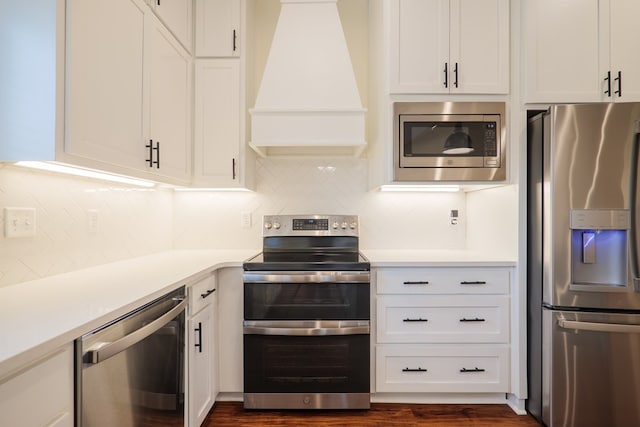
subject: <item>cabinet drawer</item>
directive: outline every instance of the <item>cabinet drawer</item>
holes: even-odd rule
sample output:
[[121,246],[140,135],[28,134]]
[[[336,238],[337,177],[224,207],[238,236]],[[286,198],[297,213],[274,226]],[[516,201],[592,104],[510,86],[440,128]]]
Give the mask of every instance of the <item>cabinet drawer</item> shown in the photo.
[[215,274],[211,274],[211,275],[189,287],[189,316],[198,313],[199,311],[213,300],[212,295],[216,290],[216,279]]
[[460,392],[465,393],[488,392],[508,392],[509,382],[509,346],[425,346],[379,345],[376,350],[376,392]]
[[386,268],[377,271],[377,293],[382,294],[390,293],[395,294],[491,294],[509,293],[510,285],[510,270],[505,268]]
[[385,343],[509,343],[509,297],[505,295],[480,295],[476,296],[422,295],[383,295],[377,297],[377,342]]

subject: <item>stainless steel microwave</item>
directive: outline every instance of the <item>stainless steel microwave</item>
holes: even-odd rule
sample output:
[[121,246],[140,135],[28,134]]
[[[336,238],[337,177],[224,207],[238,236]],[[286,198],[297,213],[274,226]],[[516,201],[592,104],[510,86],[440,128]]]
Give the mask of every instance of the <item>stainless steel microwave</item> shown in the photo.
[[395,102],[394,107],[394,181],[499,181],[506,179],[506,151],[505,102]]

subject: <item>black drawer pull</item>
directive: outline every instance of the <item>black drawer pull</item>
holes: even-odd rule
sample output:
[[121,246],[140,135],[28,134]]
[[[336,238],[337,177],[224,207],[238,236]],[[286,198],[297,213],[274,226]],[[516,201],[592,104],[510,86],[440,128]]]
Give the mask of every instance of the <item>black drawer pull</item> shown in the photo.
[[418,318],[407,318],[403,319],[403,322],[428,322],[428,319]]
[[481,372],[485,372],[485,369],[483,369],[475,367],[476,368],[470,369],[463,368],[459,370],[461,371],[459,372],[464,373]]
[[482,318],[477,318],[478,317],[474,318],[462,318],[458,321],[463,322],[485,322],[486,320]]
[[215,287],[214,289],[207,290],[206,293],[202,293],[201,296],[204,300],[206,298],[214,292],[216,291]]
[[427,281],[404,281],[403,284],[406,285],[426,285],[430,283]]
[[483,285],[488,283],[485,281],[461,281],[460,284],[463,285]]
[[427,372],[427,369],[421,368],[420,367],[416,368],[407,368],[409,367],[402,369],[402,372]]

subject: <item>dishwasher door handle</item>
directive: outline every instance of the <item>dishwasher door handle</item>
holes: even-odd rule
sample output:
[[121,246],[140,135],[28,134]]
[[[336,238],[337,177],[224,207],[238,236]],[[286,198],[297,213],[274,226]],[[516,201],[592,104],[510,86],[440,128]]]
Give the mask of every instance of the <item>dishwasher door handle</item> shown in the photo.
[[622,324],[602,323],[590,322],[572,321],[561,319],[558,322],[559,327],[565,329],[581,330],[585,331],[602,332],[636,333],[640,333],[640,325],[634,324]]
[[112,342],[104,342],[96,343],[92,348],[88,349],[83,357],[84,363],[91,364],[97,364],[123,351],[141,341],[160,329],[177,316],[184,310],[187,304],[186,298],[173,308],[152,322],[117,340]]

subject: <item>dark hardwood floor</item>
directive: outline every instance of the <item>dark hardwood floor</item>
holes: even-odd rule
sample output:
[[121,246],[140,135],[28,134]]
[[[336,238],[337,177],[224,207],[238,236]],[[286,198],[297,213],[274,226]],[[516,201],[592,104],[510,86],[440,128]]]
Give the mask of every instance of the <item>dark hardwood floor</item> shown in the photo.
[[403,404],[372,404],[371,410],[335,411],[245,411],[240,402],[217,402],[201,427],[230,427],[259,426],[293,427],[312,426],[353,427],[397,427],[420,426],[457,427],[533,427],[540,426],[532,416],[518,416],[506,405],[479,405]]

